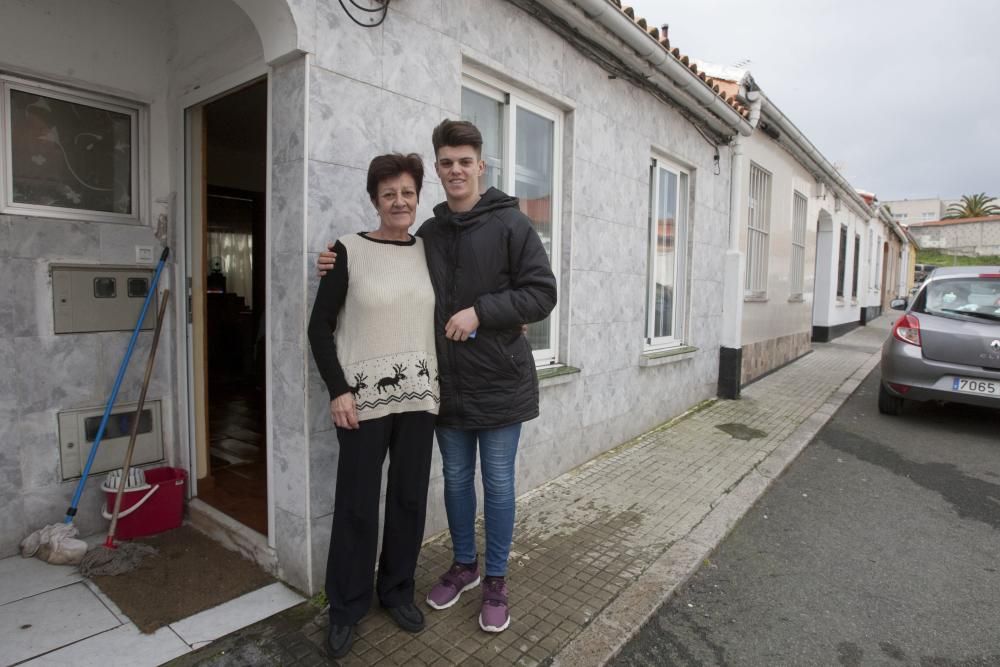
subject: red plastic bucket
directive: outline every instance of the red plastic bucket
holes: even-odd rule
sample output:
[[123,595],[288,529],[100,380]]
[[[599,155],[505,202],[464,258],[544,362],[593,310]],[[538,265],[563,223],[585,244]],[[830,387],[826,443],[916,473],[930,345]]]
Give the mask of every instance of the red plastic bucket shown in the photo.
[[[146,483],[143,487],[126,488],[123,494],[115,535],[119,539],[128,539],[157,534],[180,526],[183,518],[183,505],[187,473],[184,469],[169,467],[145,469],[144,474]],[[101,487],[106,495],[106,507],[101,511],[104,518],[110,520],[114,505],[117,488],[109,488],[105,482]]]

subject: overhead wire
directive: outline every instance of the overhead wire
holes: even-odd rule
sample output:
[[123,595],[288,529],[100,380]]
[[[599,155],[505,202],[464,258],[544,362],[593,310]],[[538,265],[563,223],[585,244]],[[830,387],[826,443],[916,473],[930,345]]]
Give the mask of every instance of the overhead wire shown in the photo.
[[365,22],[354,16],[354,15],[344,0],[337,0],[347,16],[356,24],[362,27],[369,28],[374,28],[380,26],[386,19],[388,12],[390,0],[379,0],[382,4],[377,7],[366,7],[358,3],[357,0],[348,0],[351,6],[360,11],[368,13],[374,13],[381,12],[381,16],[375,22]]
[[[727,143],[732,135],[711,128],[684,107],[684,103],[659,86],[651,82],[648,75],[636,74],[615,55],[607,51],[607,49],[570,26],[562,19],[543,9],[531,0],[509,0],[516,6],[536,18],[559,34],[567,36],[572,47],[586,56],[607,72],[610,78],[627,81],[648,93],[661,102],[672,107],[696,127],[704,139],[718,151],[718,147]],[[720,173],[720,166],[716,164],[716,174]]]

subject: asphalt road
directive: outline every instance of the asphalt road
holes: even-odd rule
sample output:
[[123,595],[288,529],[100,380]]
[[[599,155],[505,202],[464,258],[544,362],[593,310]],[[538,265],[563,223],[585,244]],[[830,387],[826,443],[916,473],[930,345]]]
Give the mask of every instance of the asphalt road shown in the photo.
[[883,417],[876,409],[877,368],[676,596],[660,608],[611,664],[702,666],[915,665],[930,667],[1000,666],[1000,411],[949,405],[923,405],[898,418]]

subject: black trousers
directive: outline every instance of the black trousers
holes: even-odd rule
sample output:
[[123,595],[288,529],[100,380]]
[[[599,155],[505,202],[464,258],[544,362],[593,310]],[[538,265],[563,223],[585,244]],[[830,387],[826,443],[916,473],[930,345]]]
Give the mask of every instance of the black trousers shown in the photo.
[[436,416],[427,412],[407,412],[361,422],[358,430],[337,429],[340,449],[332,533],[327,565],[326,590],[330,605],[330,622],[336,625],[354,625],[368,612],[372,597],[378,537],[379,506],[383,465],[388,452],[389,460],[383,538],[376,588],[381,606],[389,608],[413,602],[415,569],[424,531],[434,428]]

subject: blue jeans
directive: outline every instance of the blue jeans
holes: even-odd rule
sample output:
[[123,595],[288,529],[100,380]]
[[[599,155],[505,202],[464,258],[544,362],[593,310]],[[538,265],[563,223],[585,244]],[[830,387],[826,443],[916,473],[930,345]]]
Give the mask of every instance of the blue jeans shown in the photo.
[[436,433],[443,461],[445,503],[455,560],[464,563],[476,562],[475,523],[476,512],[475,473],[477,442],[480,454],[484,493],[484,507],[486,542],[485,576],[505,576],[512,539],[515,513],[514,475],[515,471],[515,459],[521,428],[521,423],[496,429],[468,430],[438,427]]

